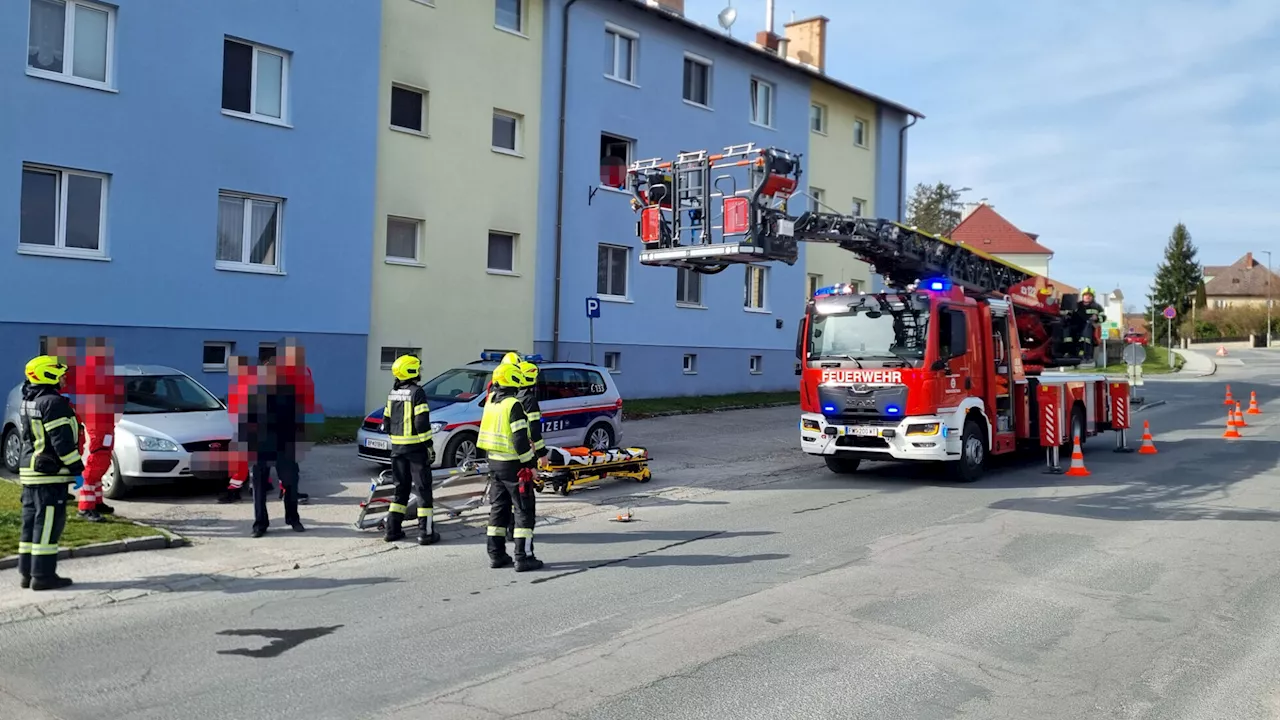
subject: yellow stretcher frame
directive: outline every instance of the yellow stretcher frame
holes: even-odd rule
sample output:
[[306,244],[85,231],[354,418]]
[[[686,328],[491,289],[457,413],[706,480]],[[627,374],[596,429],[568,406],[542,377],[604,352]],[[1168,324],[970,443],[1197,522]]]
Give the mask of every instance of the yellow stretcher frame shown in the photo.
[[603,480],[610,477],[630,479],[640,483],[648,483],[653,476],[649,467],[650,458],[647,449],[639,446],[633,446],[625,449],[636,449],[645,451],[645,456],[641,458],[628,458],[624,460],[587,466],[580,465],[550,466],[539,467],[534,483],[535,490],[540,493],[550,490],[566,497],[576,488]]

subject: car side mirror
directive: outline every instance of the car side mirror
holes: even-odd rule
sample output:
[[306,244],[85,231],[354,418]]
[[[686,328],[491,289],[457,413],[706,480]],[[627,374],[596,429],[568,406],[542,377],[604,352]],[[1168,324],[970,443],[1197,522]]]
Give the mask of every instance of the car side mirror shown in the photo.
[[934,362],[931,366],[931,370],[938,371],[942,370],[944,371],[949,369],[948,364],[946,359],[939,359]]

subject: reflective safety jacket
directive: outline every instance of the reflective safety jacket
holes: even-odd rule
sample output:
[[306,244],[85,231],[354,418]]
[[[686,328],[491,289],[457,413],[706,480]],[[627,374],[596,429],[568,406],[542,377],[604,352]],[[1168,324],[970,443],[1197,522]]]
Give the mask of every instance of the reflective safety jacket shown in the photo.
[[542,435],[542,417],[536,395],[536,387],[520,388],[516,396],[524,409],[529,423],[529,435],[536,457],[542,457],[547,454],[546,445]]
[[433,448],[432,434],[427,395],[421,386],[414,380],[401,381],[397,380],[388,397],[381,426],[383,431],[389,434],[392,445],[391,455],[404,455],[414,453],[424,453]]
[[513,389],[499,388],[486,404],[482,418],[477,448],[485,451],[489,460],[500,462],[514,462],[532,468],[535,455],[530,436],[530,424],[525,412]]
[[67,398],[61,395],[56,386],[25,383],[22,390],[22,402],[19,413],[20,423],[21,451],[19,465],[19,478],[22,485],[65,484],[84,471],[80,448],[80,424]]

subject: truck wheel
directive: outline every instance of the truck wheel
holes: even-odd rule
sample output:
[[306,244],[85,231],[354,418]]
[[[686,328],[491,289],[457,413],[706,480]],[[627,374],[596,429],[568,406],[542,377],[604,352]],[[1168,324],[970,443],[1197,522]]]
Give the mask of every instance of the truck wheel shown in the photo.
[[1074,437],[1079,436],[1082,450],[1087,441],[1086,432],[1085,414],[1083,409],[1077,405],[1072,409],[1069,426],[1069,432],[1062,446],[1062,452],[1069,456],[1073,449],[1073,445]]
[[831,455],[826,455],[824,460],[829,470],[837,474],[853,474],[858,470],[860,463],[860,458],[850,458]]
[[986,447],[981,425],[974,420],[968,418],[965,422],[961,439],[961,457],[950,465],[952,479],[958,482],[969,483],[977,480],[982,476],[986,455]]

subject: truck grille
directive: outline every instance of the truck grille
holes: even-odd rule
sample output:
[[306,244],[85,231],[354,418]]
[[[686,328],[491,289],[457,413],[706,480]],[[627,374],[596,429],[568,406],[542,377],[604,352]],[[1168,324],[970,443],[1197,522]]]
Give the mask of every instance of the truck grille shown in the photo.
[[836,446],[844,448],[871,449],[887,449],[889,446],[887,440],[880,437],[869,437],[849,436],[841,436],[836,439]]

